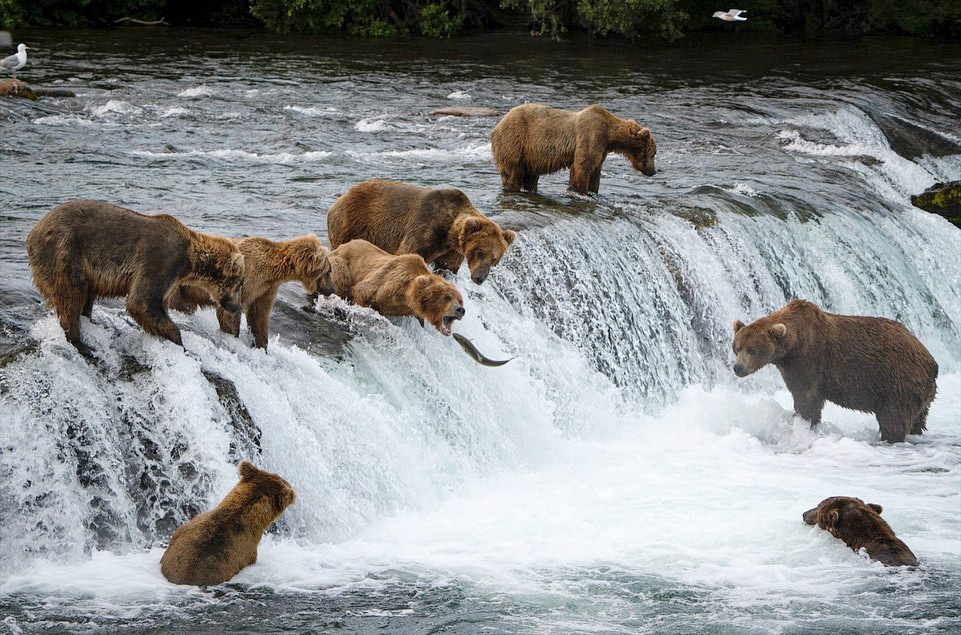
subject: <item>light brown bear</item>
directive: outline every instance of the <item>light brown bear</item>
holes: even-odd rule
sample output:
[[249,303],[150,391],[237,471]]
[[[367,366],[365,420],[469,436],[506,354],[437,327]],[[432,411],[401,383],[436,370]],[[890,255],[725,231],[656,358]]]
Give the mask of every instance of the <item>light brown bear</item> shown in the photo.
[[170,215],[148,216],[101,201],[73,200],[56,207],[46,214],[28,234],[26,245],[35,284],[57,313],[68,340],[82,350],[87,348],[80,339],[79,316],[90,317],[94,300],[98,297],[126,297],[127,311],[147,333],[165,338],[182,347],[180,331],[170,318],[165,307],[166,300],[182,285],[197,288],[214,299],[223,310],[236,313],[240,310],[240,290],[244,273],[243,257],[233,240],[192,231]]
[[825,312],[811,302],[796,299],[783,308],[748,325],[735,320],[733,349],[736,359],[733,372],[742,378],[771,363],[777,367],[793,397],[795,411],[814,427],[819,424],[825,400],[850,409],[874,413],[878,421],[882,440],[892,443],[904,441],[906,434],[921,434],[924,430],[929,407],[935,396],[938,365],[923,344],[898,322],[882,318],[839,315]]
[[329,242],[333,250],[354,239],[363,239],[392,254],[418,253],[428,264],[456,273],[466,258],[473,282],[482,284],[493,267],[499,262],[516,236],[514,230],[504,230],[477,210],[462,191],[455,189],[429,189],[389,181],[374,180],[357,184],[332,204],[327,217]]
[[322,292],[333,293],[358,305],[372,308],[385,316],[415,316],[421,323],[428,322],[445,335],[450,335],[454,321],[463,317],[465,313],[462,296],[455,286],[440,276],[430,272],[423,258],[416,254],[392,255],[365,240],[353,240],[329,252],[330,281],[321,284]]
[[[269,331],[270,315],[280,284],[290,281],[299,281],[309,294],[316,293],[320,277],[327,278],[329,273],[325,250],[315,235],[310,234],[285,241],[277,242],[257,237],[248,237],[236,241],[245,261],[245,275],[241,295],[241,302],[248,326],[254,337],[254,346],[266,349]],[[189,313],[200,307],[212,306],[216,303],[206,292],[195,287],[181,287],[178,293],[170,298],[168,307]],[[217,317],[222,331],[238,336],[240,331],[241,313],[229,313],[218,306]]]
[[918,566],[917,558],[904,542],[897,538],[894,532],[881,516],[882,506],[875,504],[866,504],[859,498],[836,496],[823,500],[818,506],[803,513],[802,520],[809,525],[817,525],[842,541],[855,551],[864,548],[869,557],[882,563],[887,566]]
[[215,585],[229,580],[244,568],[256,562],[258,546],[263,533],[296,499],[296,494],[287,481],[275,474],[260,470],[248,461],[241,461],[237,467],[241,480],[213,510],[198,515],[175,530],[161,561],[161,572],[170,583],[189,585]]
[[524,104],[509,111],[494,128],[491,135],[493,159],[501,175],[503,190],[509,192],[527,191],[536,192],[539,176],[570,168],[569,189],[581,194],[598,193],[602,165],[607,155],[612,152],[624,155],[631,163],[634,169],[652,177],[656,172],[655,165],[656,145],[650,130],[632,119],[624,120],[615,116],[599,105],[592,105],[578,112],[567,111],[538,104]]

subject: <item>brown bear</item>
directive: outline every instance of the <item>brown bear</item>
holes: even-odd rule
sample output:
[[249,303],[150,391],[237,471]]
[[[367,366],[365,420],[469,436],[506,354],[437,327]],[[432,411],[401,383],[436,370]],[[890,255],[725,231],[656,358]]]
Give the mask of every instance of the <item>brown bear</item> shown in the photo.
[[165,307],[166,299],[182,285],[200,288],[215,299],[219,306],[229,312],[238,312],[244,269],[243,257],[235,243],[228,239],[192,231],[170,215],[148,216],[101,201],[73,200],[56,207],[46,214],[28,234],[26,245],[35,284],[57,313],[68,340],[82,350],[87,348],[80,339],[79,320],[81,315],[90,317],[94,300],[98,297],[127,297],[126,309],[147,333],[163,337],[182,347],[180,331],[170,318]]
[[248,461],[241,461],[237,467],[241,480],[214,509],[196,516],[175,530],[161,561],[161,572],[170,583],[189,585],[215,585],[229,580],[244,568],[256,562],[258,545],[264,532],[296,499],[296,494],[287,481],[275,474],[260,470]]
[[819,424],[825,400],[847,408],[876,414],[882,440],[892,443],[904,441],[906,434],[921,434],[925,428],[929,406],[935,396],[938,365],[923,344],[898,322],[883,318],[839,315],[825,312],[811,302],[795,299],[783,308],[748,325],[735,320],[733,349],[736,359],[734,371],[737,376],[744,377],[771,363],[777,367],[793,397],[795,411],[814,427]]
[[450,335],[454,321],[463,317],[465,313],[462,297],[456,287],[441,276],[431,273],[422,257],[416,254],[392,255],[365,240],[353,240],[329,252],[330,280],[320,284],[324,293],[333,293],[358,305],[369,307],[387,316],[416,316],[422,325],[427,321],[445,335]]
[[803,513],[802,520],[809,525],[816,525],[828,531],[836,538],[840,539],[852,549],[856,551],[864,548],[869,557],[882,563],[887,566],[918,566],[918,560],[904,542],[897,538],[894,532],[881,516],[882,506],[874,504],[865,504],[861,499],[836,495],[823,500],[818,506]]
[[517,235],[511,230],[504,230],[477,210],[462,191],[455,189],[431,189],[382,180],[372,180],[355,185],[332,205],[327,216],[329,242],[333,250],[354,239],[363,239],[394,255],[410,253],[419,254],[427,263],[456,273],[466,257],[472,280],[477,284],[483,283],[492,267],[499,262]]
[[494,128],[491,135],[493,159],[501,175],[503,190],[509,192],[527,191],[536,192],[539,176],[570,167],[569,189],[581,194],[598,193],[602,165],[609,152],[619,153],[629,159],[634,169],[652,177],[656,172],[655,165],[656,145],[650,130],[632,119],[622,120],[598,105],[592,105],[578,112],[567,111],[538,104],[524,104],[509,111]]
[[[310,234],[280,242],[257,237],[248,237],[236,241],[245,261],[245,273],[241,296],[241,303],[247,318],[248,327],[254,335],[254,346],[267,349],[270,315],[280,284],[289,281],[299,281],[309,294],[316,293],[319,279],[329,274],[325,250],[315,235]],[[194,287],[181,286],[178,292],[169,299],[167,307],[189,313],[200,307],[212,306],[216,303],[204,290]],[[238,336],[240,329],[240,313],[229,313],[218,306],[217,317],[222,331]]]

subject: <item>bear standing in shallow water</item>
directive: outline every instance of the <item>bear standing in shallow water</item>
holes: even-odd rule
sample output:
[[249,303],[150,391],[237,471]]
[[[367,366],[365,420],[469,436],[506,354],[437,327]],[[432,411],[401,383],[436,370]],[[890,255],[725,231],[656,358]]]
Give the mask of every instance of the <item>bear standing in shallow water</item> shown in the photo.
[[619,153],[629,159],[634,169],[652,177],[656,173],[655,164],[656,145],[650,131],[633,120],[622,120],[596,104],[577,112],[556,109],[540,104],[525,104],[514,108],[495,126],[491,135],[493,159],[502,177],[503,191],[514,192],[525,190],[536,193],[539,176],[570,167],[569,189],[581,194],[598,193],[602,165],[609,152]]
[[98,297],[126,297],[127,311],[147,333],[165,338],[182,347],[180,331],[167,314],[165,301],[182,285],[197,287],[228,312],[240,312],[240,291],[244,273],[243,257],[233,240],[192,231],[170,215],[147,216],[101,201],[73,200],[56,207],[45,215],[29,233],[26,244],[35,284],[57,313],[68,340],[80,349],[87,348],[80,339],[80,315],[91,317],[93,302]]
[[241,461],[237,467],[241,480],[213,510],[200,514],[175,530],[168,547],[161,559],[161,570],[165,578],[174,584],[211,585],[227,581],[244,568],[256,562],[258,545],[264,532],[297,498],[289,483],[277,475],[259,469],[248,461]]
[[330,245],[333,250],[354,239],[365,240],[394,255],[418,254],[429,264],[456,273],[466,258],[472,280],[482,285],[493,266],[497,265],[517,235],[511,230],[504,230],[477,210],[462,191],[455,189],[431,189],[388,181],[374,180],[355,185],[331,206],[327,218]]
[[880,505],[864,503],[861,499],[851,497],[838,496],[825,499],[818,506],[803,513],[802,518],[807,525],[817,525],[842,541],[855,551],[864,548],[869,556],[887,566],[918,566],[917,558],[904,542],[897,538],[893,530],[880,516],[882,509]]
[[814,427],[819,424],[825,400],[850,409],[874,413],[878,421],[882,440],[892,443],[904,441],[906,434],[921,434],[925,427],[929,407],[935,396],[938,365],[923,344],[898,322],[882,318],[839,315],[825,312],[811,302],[796,299],[785,307],[748,325],[735,320],[733,349],[736,359],[733,372],[742,378],[771,363],[777,367],[793,397],[795,411]]

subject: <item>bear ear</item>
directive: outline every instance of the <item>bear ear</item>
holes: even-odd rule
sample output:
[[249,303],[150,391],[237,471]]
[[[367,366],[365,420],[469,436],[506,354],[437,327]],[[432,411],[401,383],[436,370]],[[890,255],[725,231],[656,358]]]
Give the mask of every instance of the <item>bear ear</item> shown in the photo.
[[881,514],[883,509],[881,505],[870,503],[866,506],[872,509],[877,513],[880,515]]
[[831,529],[835,527],[839,524],[840,516],[838,510],[833,509],[825,516],[825,526],[827,529]]
[[787,328],[785,324],[781,323],[775,323],[771,328],[771,333],[775,339],[783,339],[787,332]]
[[464,233],[469,234],[475,232],[479,230],[483,227],[483,223],[480,219],[474,218],[470,218],[465,222],[464,227]]
[[250,461],[244,460],[237,465],[237,470],[242,480],[248,480],[257,474],[259,471]]
[[512,244],[516,237],[516,232],[510,229],[506,229],[501,231],[504,239],[508,245]]
[[741,321],[736,319],[733,323],[733,332],[736,333],[741,329],[744,328],[745,324]]

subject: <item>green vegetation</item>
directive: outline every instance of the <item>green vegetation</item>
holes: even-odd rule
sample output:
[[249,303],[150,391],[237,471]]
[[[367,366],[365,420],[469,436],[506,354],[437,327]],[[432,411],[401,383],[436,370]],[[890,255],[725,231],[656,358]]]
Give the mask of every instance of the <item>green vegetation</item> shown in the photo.
[[172,24],[232,25],[237,24],[262,25],[279,32],[338,33],[372,37],[419,35],[446,38],[465,32],[525,24],[533,34],[559,37],[566,32],[583,31],[597,37],[613,36],[639,38],[653,35],[670,40],[681,38],[685,32],[727,29],[795,33],[811,36],[854,36],[878,32],[961,37],[961,0],[746,0],[734,4],[747,11],[748,22],[731,24],[711,19],[714,10],[729,8],[713,0],[197,0],[187,4],[173,0],[0,0],[0,28],[60,25],[104,25],[126,16],[146,21],[164,17]]

